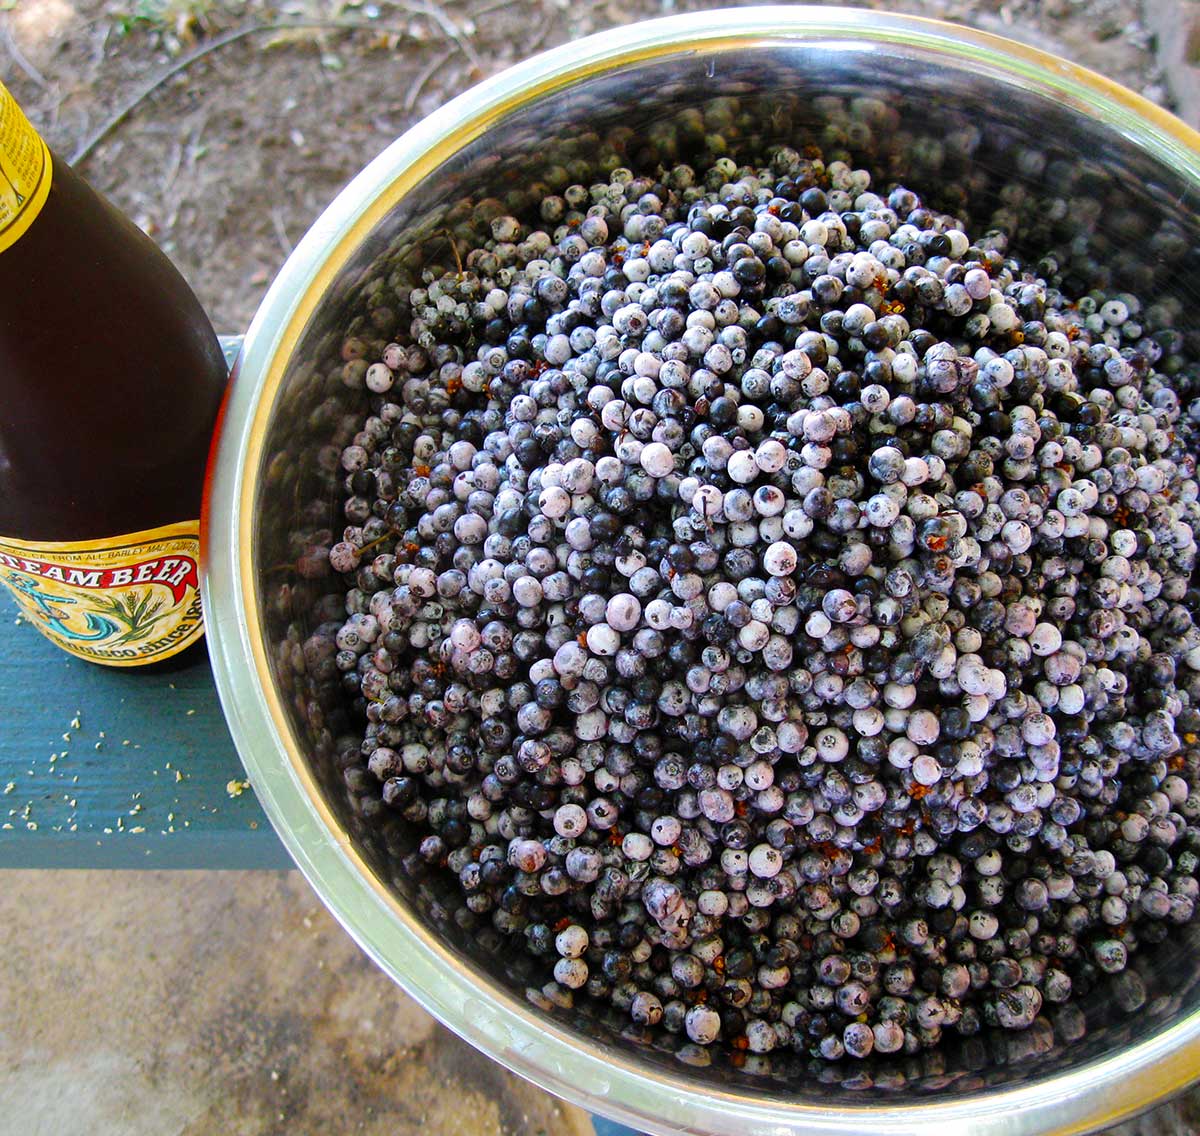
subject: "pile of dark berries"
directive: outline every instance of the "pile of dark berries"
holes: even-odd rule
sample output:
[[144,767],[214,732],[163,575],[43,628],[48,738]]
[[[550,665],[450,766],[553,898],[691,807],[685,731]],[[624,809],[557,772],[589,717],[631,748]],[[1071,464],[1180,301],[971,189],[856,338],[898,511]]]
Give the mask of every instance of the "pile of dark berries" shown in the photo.
[[763,1053],[784,1047],[830,1059],[922,1050],[948,1032],[1027,1028],[1045,1008],[1081,996],[1194,915],[1200,847],[1200,635],[1195,622],[1198,404],[1172,306],[1118,294],[1063,295],[1053,258],[1023,266],[998,230],[976,241],[905,188],[873,192],[867,172],[781,148],[760,168],[682,166],[546,195],[533,222],[479,202],[492,237],[395,299],[412,324],[386,348],[354,335],[343,343],[344,383],[369,393],[372,412],[342,453],[347,527],[327,558],[349,583],[346,620],[318,628],[305,654],[334,661],[366,727],[355,741],[383,799],[420,839],[408,868],[457,876],[463,922],[491,925],[544,967],[542,998],[563,1004],[582,994],[687,1041]]

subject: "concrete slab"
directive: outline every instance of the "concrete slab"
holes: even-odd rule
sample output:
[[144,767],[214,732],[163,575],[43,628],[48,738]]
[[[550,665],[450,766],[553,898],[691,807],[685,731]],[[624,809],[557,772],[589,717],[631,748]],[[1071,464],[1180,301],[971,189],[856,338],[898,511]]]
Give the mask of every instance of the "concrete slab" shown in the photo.
[[403,1136],[592,1136],[588,1117],[511,1075],[441,1027],[376,968],[319,904],[298,872],[29,872],[4,872],[0,883],[0,1136],[277,1136],[319,1132]]

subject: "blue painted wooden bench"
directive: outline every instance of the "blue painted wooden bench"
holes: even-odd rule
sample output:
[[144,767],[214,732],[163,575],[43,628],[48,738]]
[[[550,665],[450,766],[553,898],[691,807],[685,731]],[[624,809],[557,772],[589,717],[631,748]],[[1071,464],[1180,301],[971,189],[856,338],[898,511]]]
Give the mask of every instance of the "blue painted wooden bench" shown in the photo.
[[0,868],[288,868],[290,860],[244,780],[244,772],[223,719],[207,659],[172,673],[148,675],[95,666],[69,657],[28,626],[18,625],[18,610],[5,589],[0,594]]

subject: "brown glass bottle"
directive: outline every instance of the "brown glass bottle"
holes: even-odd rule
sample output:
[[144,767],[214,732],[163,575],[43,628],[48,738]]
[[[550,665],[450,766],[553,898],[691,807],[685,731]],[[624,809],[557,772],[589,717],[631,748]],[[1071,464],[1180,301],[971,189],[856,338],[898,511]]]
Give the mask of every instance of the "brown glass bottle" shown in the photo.
[[160,662],[194,643],[200,635],[196,569],[198,519],[208,447],[227,377],[224,359],[210,323],[190,288],[156,244],[60,160],[45,151],[49,187],[41,186],[35,217],[22,216],[35,197],[31,129],[0,84],[0,199],[7,193],[7,213],[0,211],[0,575],[33,623],[61,647],[92,661],[128,666]]

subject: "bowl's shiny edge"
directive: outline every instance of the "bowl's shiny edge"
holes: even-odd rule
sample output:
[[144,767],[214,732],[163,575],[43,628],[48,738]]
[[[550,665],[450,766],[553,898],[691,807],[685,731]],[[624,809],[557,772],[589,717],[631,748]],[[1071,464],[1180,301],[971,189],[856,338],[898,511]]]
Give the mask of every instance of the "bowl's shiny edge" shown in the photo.
[[1086,108],[1200,183],[1200,136],[1159,108],[1101,77],[1021,44],[931,21],[858,11],[795,7],[745,9],[672,17],[601,34],[520,64],[467,92],[409,131],[362,171],[313,226],[276,279],[249,330],[214,453],[205,536],[204,600],[209,622],[209,646],[222,705],[256,791],[281,838],[322,899],[366,951],[431,1013],[500,1062],[568,1099],[654,1132],[741,1133],[849,1133],[883,1128],[914,1134],[935,1123],[950,1133],[1080,1132],[1121,1118],[1185,1086],[1200,1066],[1200,1012],[1119,1055],[1025,1088],[1006,1089],[946,1103],[928,1102],[894,1106],[856,1104],[851,1093],[837,1110],[714,1090],[697,1093],[694,1084],[638,1068],[624,1056],[584,1042],[534,1015],[522,1002],[459,962],[374,879],[329,811],[289,737],[285,712],[275,699],[264,647],[250,631],[259,621],[251,559],[254,486],[247,474],[258,468],[269,410],[292,345],[357,243],[414,184],[498,117],[560,86],[614,66],[697,49],[720,50],[760,41],[863,40],[942,51],[1034,83]]

